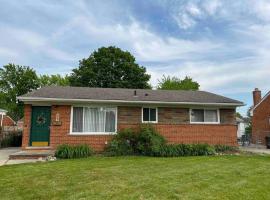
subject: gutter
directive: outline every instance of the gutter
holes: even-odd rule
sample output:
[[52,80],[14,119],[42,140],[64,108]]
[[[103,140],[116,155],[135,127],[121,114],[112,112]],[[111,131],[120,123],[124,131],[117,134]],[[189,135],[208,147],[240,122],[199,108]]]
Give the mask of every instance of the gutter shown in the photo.
[[124,103],[143,104],[154,104],[173,105],[171,104],[178,105],[200,105],[219,106],[235,106],[235,107],[239,106],[243,106],[246,104],[242,103],[214,103],[194,102],[175,102],[155,101],[136,101],[116,100],[107,100],[87,99],[71,99],[57,98],[53,98],[33,97],[17,97],[17,99],[22,101],[25,102],[67,102],[72,103],[76,102],[91,103]]

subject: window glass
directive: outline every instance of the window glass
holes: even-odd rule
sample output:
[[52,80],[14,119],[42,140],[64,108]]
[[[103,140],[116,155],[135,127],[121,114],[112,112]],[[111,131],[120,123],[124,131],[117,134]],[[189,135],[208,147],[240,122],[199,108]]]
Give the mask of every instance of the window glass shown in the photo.
[[205,122],[218,122],[217,111],[218,110],[205,110]]
[[83,108],[81,107],[74,107],[73,110],[73,119],[72,132],[82,132],[83,128]]
[[148,121],[156,121],[156,109],[154,108],[155,109],[151,108],[150,111],[150,120]]
[[192,109],[191,112],[191,122],[218,122],[218,114],[217,110],[212,110],[196,109]]
[[75,132],[87,132],[91,133],[98,132],[115,132],[116,130],[115,124],[116,116],[116,110],[115,108],[95,107],[74,107],[73,110],[73,124],[72,131]]
[[193,109],[191,112],[191,122],[204,122],[204,110],[198,109]]
[[143,108],[143,122],[156,122],[157,120],[156,112],[156,108]]
[[143,108],[143,121],[149,121],[149,108]]

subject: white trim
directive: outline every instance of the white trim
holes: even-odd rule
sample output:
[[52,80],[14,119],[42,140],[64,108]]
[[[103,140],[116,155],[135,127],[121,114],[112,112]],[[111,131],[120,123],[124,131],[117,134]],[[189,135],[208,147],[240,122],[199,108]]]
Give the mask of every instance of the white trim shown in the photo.
[[270,97],[270,90],[260,101],[260,102],[255,105],[250,111],[251,116],[253,116],[253,112],[264,100],[268,98],[269,95]]
[[[216,108],[190,108],[189,111],[190,124],[220,124],[220,109]],[[192,122],[191,119],[191,113],[193,109],[195,109],[204,110],[204,119],[205,117],[205,110],[215,110],[217,111],[217,120],[219,121],[215,122]]]
[[34,97],[17,97],[18,100],[25,101],[29,101],[38,102],[42,101],[67,102],[76,102],[95,103],[95,102],[102,103],[124,103],[143,104],[148,104],[146,103],[153,104],[168,104],[173,105],[171,104],[180,105],[207,105],[218,106],[222,105],[227,106],[243,106],[246,104],[240,103],[214,103],[194,102],[176,102],[156,101],[137,101],[117,100],[107,100],[87,99],[74,99],[56,98],[52,98]]
[[[73,105],[71,106],[70,123],[70,128],[69,135],[83,136],[88,135],[113,135],[117,134],[117,125],[118,111],[118,107],[109,106],[105,106],[87,105]],[[84,125],[84,107],[92,107],[96,108],[99,107],[110,108],[114,109],[115,113],[115,132],[72,132],[73,126],[73,107],[82,107],[83,109],[83,127]]]
[[[153,107],[149,106],[151,107],[143,107],[141,109],[141,122],[144,123],[158,123],[158,107]],[[143,109],[145,108],[149,108],[149,119],[150,117],[150,109],[153,108],[151,109],[156,109],[156,121],[144,121],[143,118]]]

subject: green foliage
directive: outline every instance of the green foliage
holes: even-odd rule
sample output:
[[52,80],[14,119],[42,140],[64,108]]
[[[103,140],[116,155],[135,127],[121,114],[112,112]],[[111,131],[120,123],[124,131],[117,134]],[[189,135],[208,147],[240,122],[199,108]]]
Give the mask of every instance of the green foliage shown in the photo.
[[125,129],[121,131],[116,135],[114,137],[110,143],[108,145],[105,150],[105,154],[108,155],[112,156],[123,155],[151,155],[160,148],[161,145],[165,144],[165,139],[155,131],[155,129],[149,125],[145,125],[140,127],[139,131],[136,132],[131,129]]
[[55,151],[55,156],[59,158],[65,159],[82,158],[91,156],[93,153],[93,152],[92,148],[88,145],[83,145],[71,146],[67,144],[63,144],[58,146],[56,152]]
[[35,71],[31,68],[26,66],[21,66],[12,64],[8,64],[0,68],[0,107],[5,109],[8,110],[10,116],[16,121],[20,119],[23,115],[23,104],[21,103],[17,103],[16,97],[22,95],[39,87],[39,81]]
[[222,145],[214,145],[215,150],[218,154],[219,153],[234,152],[238,150],[238,148],[234,146]]
[[3,139],[0,143],[0,146],[1,148],[6,147],[20,147],[22,142],[22,132],[15,132],[13,133],[12,133],[8,136]]
[[200,84],[192,80],[192,78],[186,76],[182,81],[180,78],[178,78],[173,76],[173,77],[163,75],[162,79],[160,80],[159,81],[158,85],[158,89],[163,90],[199,90]]
[[41,87],[46,86],[52,86],[50,85],[57,86],[67,86],[69,85],[69,81],[68,76],[62,76],[58,74],[54,75],[40,75],[39,78],[39,84]]
[[137,143],[136,148],[137,146],[136,152],[141,155],[148,155],[150,156],[154,154],[161,148],[161,146],[165,144],[166,142],[165,138],[158,133],[151,125],[145,125],[140,127],[140,131],[139,131],[137,139]]
[[150,75],[146,73],[146,69],[136,63],[133,55],[127,51],[123,51],[119,48],[111,46],[109,47],[104,47],[100,48],[92,53],[87,59],[82,59],[79,63],[79,67],[73,70],[73,71],[69,78],[71,86],[76,86],[99,87],[106,88],[150,88],[148,82],[150,79]]
[[131,129],[125,129],[116,134],[110,143],[106,146],[105,150],[105,154],[111,156],[131,155],[134,155],[136,150],[137,140],[137,134]]
[[169,157],[188,156],[199,156],[214,155],[215,153],[215,149],[214,147],[207,144],[166,144],[168,145],[163,145],[160,149],[153,154],[153,156],[162,157]]

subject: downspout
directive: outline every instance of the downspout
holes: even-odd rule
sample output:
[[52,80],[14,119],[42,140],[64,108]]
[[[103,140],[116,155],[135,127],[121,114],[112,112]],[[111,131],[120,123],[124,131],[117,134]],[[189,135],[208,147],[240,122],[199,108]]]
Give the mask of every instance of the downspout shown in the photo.
[[2,128],[3,120],[3,112],[1,115],[1,126]]

